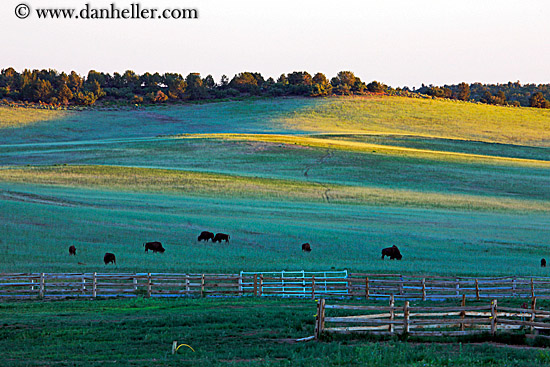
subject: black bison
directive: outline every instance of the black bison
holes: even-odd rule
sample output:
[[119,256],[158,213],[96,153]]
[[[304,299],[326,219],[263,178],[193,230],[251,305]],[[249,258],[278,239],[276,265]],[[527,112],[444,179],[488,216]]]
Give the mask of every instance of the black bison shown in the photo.
[[155,241],[153,242],[148,242],[143,244],[145,248],[145,252],[148,252],[148,250],[152,250],[154,254],[155,253],[159,252],[164,254],[165,250],[162,245],[161,242]]
[[106,265],[110,263],[114,263],[116,266],[116,259],[114,254],[112,253],[105,253],[104,257],[104,261],[105,265]]
[[390,257],[391,260],[395,259],[400,260],[402,259],[402,256],[397,246],[393,245],[392,247],[382,249],[382,258],[383,260],[385,255],[386,256]]
[[300,247],[302,247],[302,251],[311,252],[311,247],[309,243],[305,243]]
[[229,240],[230,236],[226,234],[222,233],[217,233],[212,240],[212,242],[219,242],[221,243],[222,241],[229,242]]
[[545,258],[542,258],[541,261],[541,267],[546,267],[546,262]]
[[214,238],[214,233],[208,231],[204,231],[198,236],[198,240],[199,242],[203,240],[207,242],[209,241],[207,240],[213,240]]
[[72,244],[69,248],[69,255],[76,255],[76,247],[73,245]]

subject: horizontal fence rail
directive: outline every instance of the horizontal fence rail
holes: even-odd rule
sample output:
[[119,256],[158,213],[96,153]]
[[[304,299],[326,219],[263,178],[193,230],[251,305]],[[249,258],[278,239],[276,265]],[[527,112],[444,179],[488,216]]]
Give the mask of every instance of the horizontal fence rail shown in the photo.
[[[349,294],[347,284],[348,273],[346,270],[342,271],[331,271],[315,272],[303,271],[258,272],[247,272],[241,271],[240,276],[245,277],[241,284],[244,291],[254,292],[254,289],[259,290],[260,294],[265,296],[269,295],[287,297],[300,296],[304,297],[318,294],[340,296],[345,296]],[[247,278],[252,281],[246,281]]]
[[[532,300],[531,307],[523,308],[499,307],[496,298],[483,306],[465,306],[467,298],[463,297],[461,306],[447,307],[410,307],[408,300],[401,306],[396,306],[392,297],[388,306],[327,305],[324,299],[319,299],[315,327],[315,338],[319,338],[322,333],[338,333],[342,334],[363,333],[379,335],[390,335],[405,334],[415,336],[464,336],[485,333],[489,333],[494,336],[498,332],[523,330],[530,335],[537,335],[541,332],[550,333],[550,311],[536,309],[536,297]],[[338,313],[334,315],[327,315],[327,313]]]
[[246,295],[261,296],[344,298],[348,297],[370,299],[423,300],[472,299],[492,299],[516,297],[550,299],[550,278],[540,277],[503,277],[493,278],[414,276],[405,276],[397,274],[368,274],[343,271],[312,272],[302,271],[262,272],[243,272],[236,274],[127,273],[0,273],[0,298],[65,297],[130,296],[164,297],[189,296],[242,296]]

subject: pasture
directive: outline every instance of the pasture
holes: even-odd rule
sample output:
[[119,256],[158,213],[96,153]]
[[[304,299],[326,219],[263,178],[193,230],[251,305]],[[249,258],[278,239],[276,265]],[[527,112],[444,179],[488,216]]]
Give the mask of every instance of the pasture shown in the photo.
[[[102,266],[102,253],[114,251],[119,259],[118,271],[230,272],[245,270],[347,269],[351,271],[480,275],[546,275],[538,261],[547,255],[550,232],[550,149],[545,142],[550,138],[547,112],[523,108],[502,108],[457,102],[376,97],[371,98],[255,100],[119,110],[53,111],[47,120],[1,130],[0,143],[1,250],[4,256],[0,271],[93,271]],[[497,135],[472,142],[483,131],[504,126],[512,131],[519,124],[530,131],[520,137],[539,136],[519,146]],[[196,238],[203,229],[231,234],[231,244],[197,243]],[[402,248],[405,261],[380,261],[380,249],[395,244]],[[166,245],[166,254],[143,254],[142,243],[157,240]],[[65,256],[71,243],[77,247],[79,256],[70,259]],[[308,254],[299,251],[303,242],[310,242],[314,250]],[[402,132],[405,122],[415,131]],[[439,130],[428,135],[424,127]],[[481,121],[473,125],[478,113]]]
[[[2,192],[2,252],[3,256],[2,271],[19,272],[77,272],[84,271],[179,272],[234,272],[242,270],[313,270],[348,269],[353,271],[480,275],[546,275],[545,269],[540,268],[539,261],[547,249],[545,239],[548,235],[548,214],[544,212],[515,213],[482,211],[465,213],[457,210],[338,204],[300,200],[259,199],[251,197],[212,197],[154,193],[128,192],[82,188],[6,183],[0,185]],[[230,244],[197,243],[197,235],[204,229],[231,234]],[[404,255],[403,261],[380,261],[380,249],[397,242]],[[160,240],[167,250],[165,254],[144,253],[142,242]],[[118,268],[105,267],[101,262],[105,251],[117,254]],[[300,245],[309,241],[313,247],[312,253],[302,253]],[[68,258],[68,248],[71,243],[78,248],[78,256]]]
[[408,135],[437,138],[449,138],[472,141],[481,141],[497,143],[549,147],[550,112],[527,108],[504,107],[457,101],[445,101],[438,99],[413,99],[398,97],[367,97],[363,98],[325,99],[325,103],[305,106],[284,120],[289,126],[310,131],[337,133],[388,134]]
[[[41,111],[0,108],[0,272],[196,272],[200,273],[284,270],[348,270],[352,272],[487,276],[509,275],[548,276],[548,268],[540,268],[540,258],[550,259],[550,115],[546,111],[435,100],[377,97],[373,98],[266,99],[115,110]],[[485,345],[414,345],[393,340],[371,344],[342,340],[313,344],[288,343],[288,339],[312,335],[314,304],[304,300],[211,299],[70,300],[59,302],[0,302],[0,348],[9,365],[109,365],[182,365],[228,364],[233,365],[386,365],[535,366],[549,363],[546,351],[502,349]],[[196,354],[171,356],[169,352],[172,340],[200,345]],[[230,243],[197,242],[197,236],[204,230],[231,234]],[[399,246],[404,260],[380,260],[382,247]],[[143,242],[160,240],[167,251],[163,254],[144,253]],[[102,264],[105,251],[117,254],[117,266]],[[311,243],[311,253],[301,252],[303,242]],[[68,256],[69,245],[77,246],[77,256]],[[49,342],[41,347],[29,349],[45,337]]]
[[17,107],[10,107],[0,106],[0,129],[6,129],[5,132],[9,135],[10,130],[14,128],[28,127],[29,126],[41,122],[55,121],[63,118],[68,115],[65,111],[53,110],[32,109]]
[[[505,344],[486,343],[484,337],[468,340],[476,343],[448,344],[444,343],[422,344],[401,341],[396,338],[384,339],[370,339],[370,343],[347,338],[326,339],[322,342],[296,343],[296,339],[312,335],[314,326],[315,302],[304,300],[259,299],[255,298],[218,299],[163,299],[71,300],[48,302],[3,302],[0,306],[0,317],[3,326],[0,330],[0,352],[4,366],[41,366],[46,365],[77,366],[202,366],[207,365],[242,366],[390,366],[498,366],[535,367],[548,365],[550,358],[549,350],[518,348],[507,348]],[[175,355],[171,354],[172,341],[192,346],[195,352],[184,346]]]

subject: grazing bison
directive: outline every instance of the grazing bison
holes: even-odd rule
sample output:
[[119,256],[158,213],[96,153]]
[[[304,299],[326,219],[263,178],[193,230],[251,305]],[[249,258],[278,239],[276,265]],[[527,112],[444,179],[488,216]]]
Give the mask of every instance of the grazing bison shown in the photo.
[[105,265],[106,265],[110,263],[114,263],[116,266],[116,259],[114,254],[112,253],[105,253],[104,257],[104,261]]
[[148,252],[148,250],[152,250],[154,254],[155,253],[159,252],[164,253],[165,251],[165,250],[162,245],[161,242],[155,241],[153,242],[148,242],[143,244],[145,248],[145,252]]
[[69,248],[69,255],[76,255],[76,247],[73,245],[72,244]]
[[309,243],[305,243],[300,247],[302,247],[302,251],[311,252],[311,247]]
[[390,257],[391,260],[395,259],[400,260],[402,259],[402,256],[397,246],[393,245],[393,246],[388,248],[384,248],[382,251],[382,258],[383,260],[385,255],[386,256]]
[[213,240],[214,238],[214,233],[208,231],[204,231],[198,236],[198,240],[199,242],[203,240],[207,242],[209,241],[207,240]]
[[546,262],[545,258],[542,258],[541,261],[541,267],[546,267]]
[[226,234],[222,233],[217,233],[212,240],[212,242],[222,242],[222,240],[226,242],[230,242],[229,241],[230,236]]

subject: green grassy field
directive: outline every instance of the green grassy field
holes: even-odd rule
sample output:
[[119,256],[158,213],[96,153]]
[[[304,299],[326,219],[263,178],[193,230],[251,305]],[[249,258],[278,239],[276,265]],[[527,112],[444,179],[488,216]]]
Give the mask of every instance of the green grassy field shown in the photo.
[[63,118],[68,115],[66,111],[33,109],[29,108],[7,107],[0,106],[0,129],[5,129],[8,134],[15,128],[29,127],[27,126],[40,122],[52,122]]
[[527,108],[503,107],[464,102],[427,99],[413,99],[398,97],[369,97],[365,98],[327,99],[322,103],[303,107],[284,119],[289,126],[310,131],[340,133],[394,134],[491,142],[497,143],[548,147],[550,143],[548,132],[550,128],[550,112]]
[[[296,339],[313,335],[315,304],[312,300],[244,299],[188,299],[74,300],[43,302],[4,302],[0,304],[0,352],[3,366],[196,366],[214,365],[235,366],[430,366],[523,366],[528,367],[547,366],[550,361],[550,351],[541,349],[513,348],[488,343],[482,338],[471,340],[478,343],[446,344],[418,344],[391,339],[328,338],[321,342],[295,343]],[[187,347],[181,347],[175,355],[170,354],[173,341],[190,346],[194,351]]]
[[[344,269],[361,272],[443,275],[510,275],[549,276],[547,268],[540,268],[540,257],[550,258],[550,116],[547,111],[452,102],[451,101],[384,98],[269,99],[117,110],[53,111],[0,108],[0,272],[217,272]],[[418,344],[396,340],[327,339],[320,343],[292,343],[293,339],[312,335],[315,304],[308,300],[268,299],[137,299],[0,302],[0,364],[7,366],[169,366],[174,365],[337,366],[542,366],[550,363],[548,350],[509,348],[487,344]],[[202,230],[231,234],[230,244],[199,243],[196,238]],[[396,244],[402,250],[403,261],[380,260],[380,249]],[[160,240],[166,249],[164,254],[143,253],[142,242]],[[194,346],[195,354],[186,349],[174,357],[169,353],[173,339]],[[105,266],[102,262],[104,252],[116,253],[118,267]],[[312,253],[302,253],[300,244],[312,243]],[[77,257],[68,257],[68,246],[77,246]],[[550,308],[543,300],[538,307]]]
[[[549,214],[532,212],[525,213],[480,211],[476,212],[441,209],[381,207],[272,199],[212,197],[152,193],[128,192],[21,184],[0,184],[3,206],[1,215],[3,271],[88,271],[215,272],[249,270],[325,270],[346,268],[352,271],[393,272],[434,274],[505,275],[547,275],[538,263],[547,250]],[[197,235],[204,229],[232,234],[229,245],[197,242]],[[398,244],[404,255],[404,261],[380,261],[380,249],[392,243]],[[159,239],[168,250],[164,255],[143,253],[142,242]],[[117,256],[118,269],[102,265],[102,254],[113,251]],[[314,250],[309,254],[301,252],[300,245],[305,239],[311,242]],[[67,257],[68,244],[74,244],[79,250],[77,257]]]
[[[106,271],[100,260],[104,251],[116,252],[121,270],[142,271],[209,271],[327,269],[336,268],[357,271],[484,275],[545,275],[538,265],[541,257],[547,256],[550,218],[550,150],[541,143],[550,138],[546,112],[522,108],[505,108],[443,101],[392,98],[257,100],[112,111],[53,111],[50,120],[4,129],[0,139],[0,186],[2,250],[7,260],[0,264],[0,271]],[[494,134],[493,139],[472,141],[479,133],[503,125],[510,129],[519,124],[540,138],[518,146]],[[230,233],[233,240],[229,246],[197,244],[196,237],[203,230]],[[406,261],[392,262],[379,260],[380,249],[395,244],[402,248]],[[169,248],[164,256],[145,256],[140,246],[144,241],[159,240]],[[64,256],[70,244],[78,245],[78,260]],[[310,254],[301,254],[300,243],[311,242],[315,250]],[[439,131],[426,134],[426,126]],[[403,134],[404,123],[410,131]],[[479,114],[480,123],[472,123]]]

